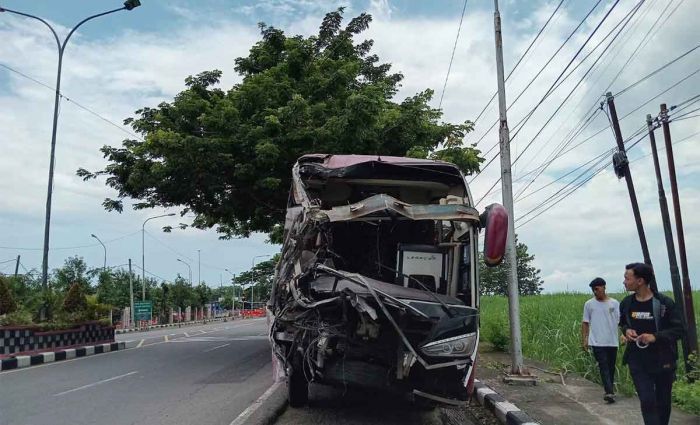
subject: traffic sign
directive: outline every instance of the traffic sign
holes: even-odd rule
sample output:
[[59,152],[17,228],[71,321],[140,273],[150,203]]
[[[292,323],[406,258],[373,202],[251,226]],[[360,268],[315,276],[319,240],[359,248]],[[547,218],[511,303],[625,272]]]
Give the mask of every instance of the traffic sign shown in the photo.
[[152,301],[134,301],[134,321],[150,321],[152,317]]

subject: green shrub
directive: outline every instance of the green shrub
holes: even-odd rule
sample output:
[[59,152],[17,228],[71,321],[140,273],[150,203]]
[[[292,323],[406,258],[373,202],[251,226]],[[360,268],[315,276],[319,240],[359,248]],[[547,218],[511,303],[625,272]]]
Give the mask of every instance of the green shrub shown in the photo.
[[87,301],[78,282],[75,282],[70,288],[66,295],[65,299],[63,303],[63,311],[70,313],[77,313],[85,311],[87,307]]
[[10,290],[9,283],[4,277],[0,277],[0,315],[3,315],[11,313],[17,310],[17,306],[15,301]]
[[482,332],[484,339],[492,343],[495,349],[502,351],[507,351],[510,343],[510,334],[508,322],[502,317],[498,317],[493,321],[487,322]]
[[9,313],[2,317],[0,317],[0,326],[15,326],[28,325],[32,324],[32,315],[28,312],[20,310]]

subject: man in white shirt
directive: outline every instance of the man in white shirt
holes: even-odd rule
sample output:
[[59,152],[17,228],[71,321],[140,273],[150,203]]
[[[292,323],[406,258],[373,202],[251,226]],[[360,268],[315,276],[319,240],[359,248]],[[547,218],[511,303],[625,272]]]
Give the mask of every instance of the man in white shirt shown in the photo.
[[618,327],[620,315],[619,302],[607,296],[605,289],[606,282],[601,278],[595,278],[590,284],[594,297],[588,300],[584,306],[582,325],[582,345],[585,352],[590,347],[599,367],[602,381],[605,392],[603,399],[609,403],[614,403],[614,379],[618,346]]

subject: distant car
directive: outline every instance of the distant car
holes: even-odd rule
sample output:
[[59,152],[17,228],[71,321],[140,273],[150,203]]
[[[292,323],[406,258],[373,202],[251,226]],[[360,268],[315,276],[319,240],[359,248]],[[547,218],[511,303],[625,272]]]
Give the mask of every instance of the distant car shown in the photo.
[[289,403],[295,408],[308,402],[308,383],[313,382],[341,386],[352,386],[392,392],[431,404],[464,405],[472,389],[479,332],[478,255],[477,247],[479,229],[488,225],[485,256],[491,266],[499,263],[503,255],[507,225],[505,210],[495,203],[483,216],[475,209],[464,176],[456,166],[447,162],[395,157],[317,154],[302,156],[295,165],[285,224],[282,255],[277,267],[270,303],[272,345],[277,361],[287,378]]

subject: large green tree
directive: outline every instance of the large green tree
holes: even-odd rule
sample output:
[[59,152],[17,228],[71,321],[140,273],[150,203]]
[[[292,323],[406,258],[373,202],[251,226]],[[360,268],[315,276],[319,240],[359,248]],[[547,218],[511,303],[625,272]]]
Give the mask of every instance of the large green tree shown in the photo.
[[[534,267],[533,263],[535,256],[529,253],[527,245],[518,241],[516,234],[516,258],[518,274],[518,286],[520,295],[536,295],[542,293],[544,281],[540,277],[541,270]],[[508,292],[507,279],[507,266],[508,262],[504,258],[504,262],[500,265],[495,267],[486,267],[484,261],[480,261],[480,293],[483,295],[498,295],[507,296]]]
[[236,283],[240,285],[248,285],[243,292],[247,302],[253,300],[255,303],[267,301],[270,297],[271,290],[275,271],[275,266],[279,260],[280,255],[278,253],[270,259],[256,263],[253,268],[236,276]]
[[81,292],[85,295],[94,293],[90,280],[96,272],[88,269],[88,265],[82,257],[76,256],[67,258],[64,262],[63,268],[54,269],[51,281],[52,288],[59,292],[67,293],[72,286],[77,283],[80,287]]
[[434,92],[428,89],[400,101],[394,101],[403,77],[371,52],[373,40],[355,40],[370,24],[371,16],[364,13],[352,19],[343,27],[343,8],[325,15],[317,35],[308,37],[287,35],[280,29],[260,23],[261,39],[252,46],[247,57],[236,58],[234,68],[243,81],[226,90],[216,87],[222,74],[218,69],[185,78],[186,88],[171,101],[138,110],[135,117],[125,120],[144,140],[124,140],[121,147],[105,146],[101,149],[109,165],[98,171],[78,170],[78,175],[86,179],[107,175],[106,184],[118,191],[118,199],[106,199],[103,205],[108,210],[122,211],[124,198],[136,199],[133,208],[180,207],[182,215],[194,214],[193,226],[200,228],[216,227],[223,237],[246,236],[255,231],[268,232],[273,241],[279,241],[291,179],[291,167],[297,158],[306,153],[367,154],[426,157],[454,162],[467,174],[477,171],[482,160],[474,146],[463,146],[463,138],[472,128],[472,123],[453,124],[441,122],[442,111],[428,106]]

